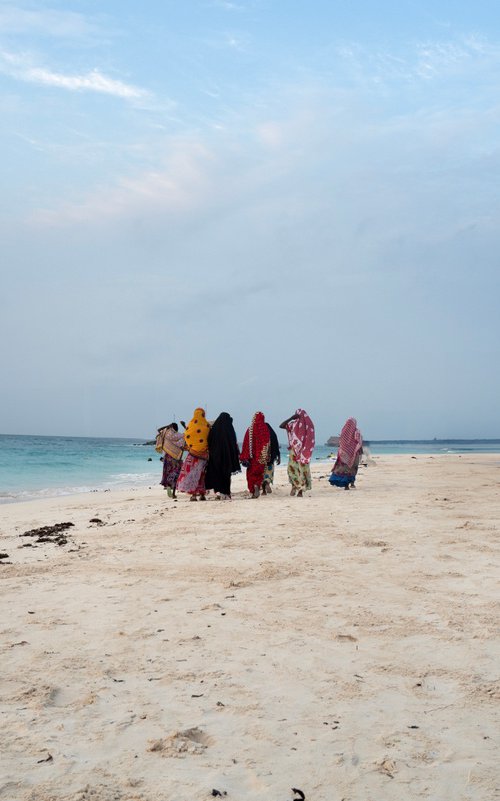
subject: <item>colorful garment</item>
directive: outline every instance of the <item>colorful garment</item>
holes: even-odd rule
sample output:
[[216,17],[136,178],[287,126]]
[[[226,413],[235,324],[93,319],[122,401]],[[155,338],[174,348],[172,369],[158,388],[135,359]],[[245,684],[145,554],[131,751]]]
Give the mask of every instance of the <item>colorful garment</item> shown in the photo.
[[246,474],[248,488],[252,494],[257,490],[257,495],[262,484],[265,470],[269,460],[270,446],[270,434],[262,412],[258,412],[254,414],[251,423],[245,434],[240,460],[247,468]]
[[348,467],[352,467],[357,456],[362,447],[362,436],[357,426],[357,422],[355,418],[349,418],[344,425],[340,434],[339,443],[338,456],[341,462]]
[[359,461],[361,457],[361,453],[359,453],[352,467],[348,467],[341,462],[338,455],[328,482],[333,486],[348,488],[354,485],[359,465]]
[[314,425],[308,414],[303,409],[297,409],[293,419],[286,422],[286,429],[288,437],[289,459],[287,472],[289,481],[292,486],[292,494],[296,491],[300,493],[305,490],[310,490],[312,486],[309,463],[314,449],[315,441],[315,434]]
[[363,451],[362,444],[362,437],[354,418],[349,418],[344,425],[339,440],[339,447],[336,461],[332,470],[329,480],[330,484],[334,486],[343,487],[346,489],[354,485]]
[[163,469],[162,478],[160,484],[165,488],[169,488],[175,491],[178,478],[181,470],[182,460],[178,459],[173,459],[172,457],[165,453],[163,457]]
[[315,441],[315,431],[313,422],[307,413],[302,409],[297,409],[295,413],[294,418],[287,423],[286,428],[288,436],[289,448],[293,452],[296,462],[304,465],[309,464],[314,449]]
[[272,485],[274,480],[274,463],[270,463],[272,464],[266,466],[264,471],[263,480],[263,485]]
[[210,427],[206,419],[205,412],[202,408],[198,407],[194,412],[191,420],[186,429],[184,436],[186,447],[190,454],[206,460],[208,457],[208,436]]
[[233,426],[233,419],[228,413],[222,412],[212,425],[208,438],[209,459],[205,479],[206,488],[230,497],[231,493],[231,475],[241,471],[236,433]]
[[162,435],[160,443],[162,451],[173,459],[180,460],[182,456],[184,445],[184,435],[173,428],[172,424],[162,429]]
[[309,464],[303,464],[297,461],[293,450],[289,450],[289,459],[287,471],[290,484],[294,490],[299,491],[310,490],[312,486],[310,468]]
[[177,482],[177,491],[193,495],[204,495],[206,491],[205,486],[204,477],[207,464],[207,460],[188,453],[183,463]]

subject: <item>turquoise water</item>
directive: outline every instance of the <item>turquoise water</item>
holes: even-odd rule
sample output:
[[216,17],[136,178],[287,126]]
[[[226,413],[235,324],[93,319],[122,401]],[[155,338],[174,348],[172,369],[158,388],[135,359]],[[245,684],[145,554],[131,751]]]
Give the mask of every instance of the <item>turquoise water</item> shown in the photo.
[[138,485],[143,486],[158,482],[161,476],[161,463],[153,447],[144,445],[144,440],[65,437],[23,436],[0,435],[0,503],[47,496],[64,495],[100,489],[113,489]]
[[[0,435],[0,504],[36,498],[87,492],[99,489],[116,489],[134,486],[148,486],[159,483],[162,465],[153,447],[144,445],[144,441],[139,439],[118,439]],[[500,440],[454,440],[370,442],[369,446],[371,454],[444,453],[500,453]],[[326,460],[336,450],[326,446],[318,446],[312,460]],[[283,461],[286,461],[286,452],[283,448]]]

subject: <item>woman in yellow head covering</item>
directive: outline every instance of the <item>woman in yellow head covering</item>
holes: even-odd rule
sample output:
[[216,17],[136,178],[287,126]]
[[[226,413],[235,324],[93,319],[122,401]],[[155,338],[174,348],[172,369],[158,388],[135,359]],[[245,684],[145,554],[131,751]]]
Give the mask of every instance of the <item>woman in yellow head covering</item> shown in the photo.
[[208,457],[208,435],[210,428],[203,409],[199,407],[195,410],[192,418],[186,429],[184,436],[185,444],[188,453],[181,470],[177,483],[177,491],[186,493],[191,495],[191,500],[196,501],[199,495],[200,500],[206,500],[205,496],[206,492],[204,480]]

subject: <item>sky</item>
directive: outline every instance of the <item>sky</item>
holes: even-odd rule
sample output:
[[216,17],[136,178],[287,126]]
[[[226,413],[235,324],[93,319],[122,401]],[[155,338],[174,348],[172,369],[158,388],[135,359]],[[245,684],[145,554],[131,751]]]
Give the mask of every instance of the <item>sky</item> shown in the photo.
[[189,419],[195,406],[206,406],[209,419],[229,410],[240,437],[257,409],[275,426],[302,406],[316,423],[318,443],[339,431],[347,416],[355,416],[366,438],[500,437],[500,98],[500,6],[496,0],[216,0],[82,0],[73,2],[0,2],[0,357],[1,361],[0,432],[94,436],[147,436],[172,419]]

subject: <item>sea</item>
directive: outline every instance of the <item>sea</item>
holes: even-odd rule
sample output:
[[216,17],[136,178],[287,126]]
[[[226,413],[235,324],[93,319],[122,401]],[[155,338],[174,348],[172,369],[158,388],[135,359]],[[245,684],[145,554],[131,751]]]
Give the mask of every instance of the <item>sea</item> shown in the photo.
[[[0,435],[0,504],[88,492],[152,486],[160,482],[162,465],[152,445],[147,445],[143,439]],[[500,453],[500,439],[470,440],[463,439],[451,440],[401,440],[369,441],[368,446],[371,455],[392,454]],[[313,460],[324,462],[335,456],[336,449],[325,445],[315,448]],[[286,447],[282,446],[283,461],[286,461]]]

